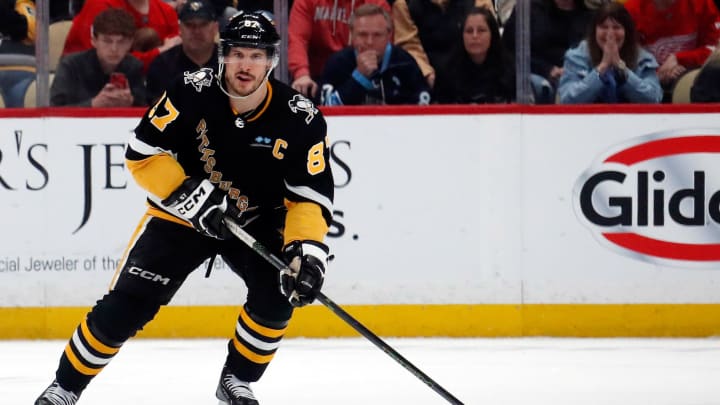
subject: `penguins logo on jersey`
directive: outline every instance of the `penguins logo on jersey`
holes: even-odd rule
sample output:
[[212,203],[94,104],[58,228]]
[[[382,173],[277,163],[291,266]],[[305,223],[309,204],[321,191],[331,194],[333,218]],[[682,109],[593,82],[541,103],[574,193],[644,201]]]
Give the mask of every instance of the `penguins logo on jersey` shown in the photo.
[[288,103],[290,108],[293,113],[305,112],[307,115],[305,121],[308,125],[310,123],[318,112],[318,110],[310,100],[300,94],[296,94]]
[[194,72],[184,71],[184,84],[190,84],[194,87],[197,92],[201,92],[203,87],[210,87],[212,83],[213,75],[213,69],[209,68],[202,68],[199,70]]

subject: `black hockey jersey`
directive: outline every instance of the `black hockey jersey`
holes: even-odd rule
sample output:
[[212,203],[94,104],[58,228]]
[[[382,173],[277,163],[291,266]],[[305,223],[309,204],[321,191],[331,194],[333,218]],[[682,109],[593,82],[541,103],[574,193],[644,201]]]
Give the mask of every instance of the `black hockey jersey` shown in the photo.
[[[211,68],[203,68],[195,72],[186,72],[145,114],[136,129],[126,151],[126,163],[138,183],[150,193],[151,214],[172,220],[160,204],[187,176],[205,177],[227,193],[240,210],[276,218],[272,222],[282,222],[286,207],[309,206],[301,203],[313,203],[320,207],[321,217],[309,220],[322,222],[327,227],[331,221],[334,186],[330,165],[326,123],[321,113],[312,102],[286,85],[272,79],[267,82],[267,96],[255,110],[242,114],[235,113],[227,96],[219,87]],[[306,216],[309,211],[305,209],[302,216]]]

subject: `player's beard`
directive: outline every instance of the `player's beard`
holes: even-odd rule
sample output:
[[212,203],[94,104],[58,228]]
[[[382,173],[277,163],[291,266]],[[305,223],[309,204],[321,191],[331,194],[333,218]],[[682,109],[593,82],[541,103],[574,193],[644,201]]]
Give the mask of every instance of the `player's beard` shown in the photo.
[[[264,83],[265,75],[258,77],[248,73],[236,72],[229,79],[226,74],[225,80],[229,91],[235,95],[246,97],[252,94]],[[240,80],[241,77],[247,80]]]

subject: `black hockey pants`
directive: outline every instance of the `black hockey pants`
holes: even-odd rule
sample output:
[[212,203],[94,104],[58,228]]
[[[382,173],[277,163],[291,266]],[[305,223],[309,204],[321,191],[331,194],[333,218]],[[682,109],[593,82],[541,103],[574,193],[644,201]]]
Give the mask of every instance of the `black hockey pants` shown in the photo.
[[[239,240],[217,240],[203,235],[191,228],[162,219],[145,216],[132,239],[108,293],[92,309],[85,320],[79,325],[65,349],[57,373],[58,380],[62,386],[78,393],[109,363],[125,341],[136,334],[147,322],[151,321],[161,306],[168,303],[189,275],[211,257],[218,255],[244,280],[248,290],[245,303],[240,310],[233,337],[228,344],[227,365],[239,379],[252,382],[260,378],[276,351],[292,313],[292,308],[279,290],[277,270]],[[280,250],[280,233],[274,229],[263,229],[259,220],[248,231],[276,253]]]

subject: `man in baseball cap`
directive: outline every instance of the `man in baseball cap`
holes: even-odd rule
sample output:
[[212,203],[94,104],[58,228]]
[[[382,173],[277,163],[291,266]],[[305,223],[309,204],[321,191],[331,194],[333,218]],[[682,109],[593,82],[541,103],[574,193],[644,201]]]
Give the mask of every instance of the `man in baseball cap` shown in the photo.
[[180,10],[179,15],[180,22],[196,18],[212,21],[218,19],[213,5],[207,0],[191,0],[186,2]]
[[179,13],[180,25],[180,35],[182,43],[159,55],[149,67],[146,84],[147,88],[148,104],[153,104],[163,93],[168,85],[173,82],[173,78],[180,74],[190,74],[204,68],[210,68],[217,73],[218,63],[218,50],[215,41],[219,30],[218,26],[217,15],[213,6],[208,0],[190,0],[184,4]]

